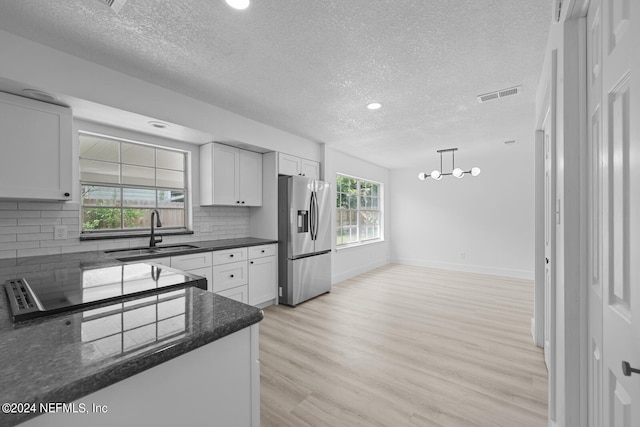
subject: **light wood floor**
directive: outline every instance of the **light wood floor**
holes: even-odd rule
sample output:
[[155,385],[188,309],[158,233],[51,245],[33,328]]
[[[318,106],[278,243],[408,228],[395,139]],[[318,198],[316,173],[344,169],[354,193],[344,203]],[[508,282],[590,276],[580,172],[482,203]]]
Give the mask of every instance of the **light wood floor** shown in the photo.
[[295,307],[273,306],[265,309],[265,318],[260,325],[261,393],[261,422],[263,427],[278,426],[485,426],[530,427],[547,425],[547,376],[542,350],[533,346],[530,329],[533,306],[533,285],[532,281],[396,265],[391,264],[338,284],[331,292]]

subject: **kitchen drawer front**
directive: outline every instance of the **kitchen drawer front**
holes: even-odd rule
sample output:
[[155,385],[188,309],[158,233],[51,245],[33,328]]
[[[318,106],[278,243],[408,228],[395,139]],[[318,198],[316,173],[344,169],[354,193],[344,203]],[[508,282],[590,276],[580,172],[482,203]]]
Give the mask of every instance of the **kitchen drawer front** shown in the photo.
[[233,262],[242,261],[247,259],[247,250],[246,246],[241,248],[229,249],[225,250],[215,251],[212,254],[212,263],[214,266]]
[[212,263],[212,252],[203,252],[201,253],[175,256],[171,257],[171,267],[181,270],[188,271],[195,269],[198,269],[206,267],[211,267]]
[[276,244],[271,244],[267,245],[253,246],[248,248],[248,253],[249,259],[252,259],[275,255],[277,250],[276,248]]
[[[171,268],[171,258],[169,257],[162,257],[160,258],[156,258],[150,259],[144,262],[153,263],[166,266]],[[143,261],[134,261],[137,262],[141,262]]]
[[218,292],[216,292],[217,294],[231,299],[237,301],[247,304],[248,302],[248,285],[244,285]]
[[213,291],[218,292],[235,287],[243,285],[247,285],[247,261],[242,261],[221,265],[217,265],[213,267]]

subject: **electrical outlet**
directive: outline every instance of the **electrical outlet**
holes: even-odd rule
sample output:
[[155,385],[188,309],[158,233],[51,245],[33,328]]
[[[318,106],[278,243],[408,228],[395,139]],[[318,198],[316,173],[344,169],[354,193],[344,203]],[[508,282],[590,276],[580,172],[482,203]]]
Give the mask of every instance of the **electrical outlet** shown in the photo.
[[54,229],[54,240],[66,240],[67,238],[67,226],[55,226]]
[[460,260],[465,260],[466,256],[465,252],[461,252],[459,256]]

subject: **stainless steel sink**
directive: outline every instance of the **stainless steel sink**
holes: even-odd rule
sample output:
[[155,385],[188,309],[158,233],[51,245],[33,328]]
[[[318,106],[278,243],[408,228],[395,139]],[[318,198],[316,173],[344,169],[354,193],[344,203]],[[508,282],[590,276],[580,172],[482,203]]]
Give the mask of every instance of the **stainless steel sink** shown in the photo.
[[105,253],[112,254],[117,259],[159,254],[172,253],[198,248],[197,246],[184,244],[186,245],[174,245],[149,247],[118,249],[105,251]]

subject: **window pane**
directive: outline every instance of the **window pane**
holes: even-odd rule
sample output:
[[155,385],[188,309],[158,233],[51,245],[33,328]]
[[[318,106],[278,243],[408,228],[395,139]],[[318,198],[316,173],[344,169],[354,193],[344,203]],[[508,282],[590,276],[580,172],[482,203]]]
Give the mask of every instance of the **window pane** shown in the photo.
[[121,228],[121,212],[120,208],[83,208],[82,213],[83,229],[88,230],[113,229],[117,229]]
[[180,208],[184,207],[185,197],[184,192],[180,190],[158,190],[158,207],[173,207]]
[[155,186],[155,172],[154,168],[135,166],[126,165],[122,164],[122,183],[125,184],[136,185]]
[[143,166],[147,166],[154,167],[154,148],[142,145],[125,143],[121,143],[122,163]]
[[175,170],[180,171],[184,171],[185,154],[181,152],[177,152],[165,150],[157,149],[156,154],[157,167],[160,168]]
[[173,171],[162,169],[157,169],[157,179],[155,185],[161,187],[180,188],[184,188],[184,173],[179,171]]
[[80,134],[79,137],[79,154],[81,158],[92,159],[114,162],[119,162],[119,142],[100,138],[95,136]]
[[123,200],[124,206],[131,207],[137,207],[154,208],[156,205],[156,189],[125,188],[123,190]]
[[377,197],[379,195],[378,192],[378,187],[380,187],[376,184],[372,184],[372,190],[371,195]]
[[152,209],[128,208],[123,209],[124,221],[124,228],[150,228],[151,224],[150,220]]
[[184,209],[160,209],[160,214],[161,220],[163,227],[179,227],[184,225]]
[[92,160],[80,159],[80,180],[87,182],[114,183],[116,184],[120,182],[120,168],[118,163],[110,163]]
[[86,185],[82,185],[82,206],[120,206],[121,201],[120,192],[120,188]]

